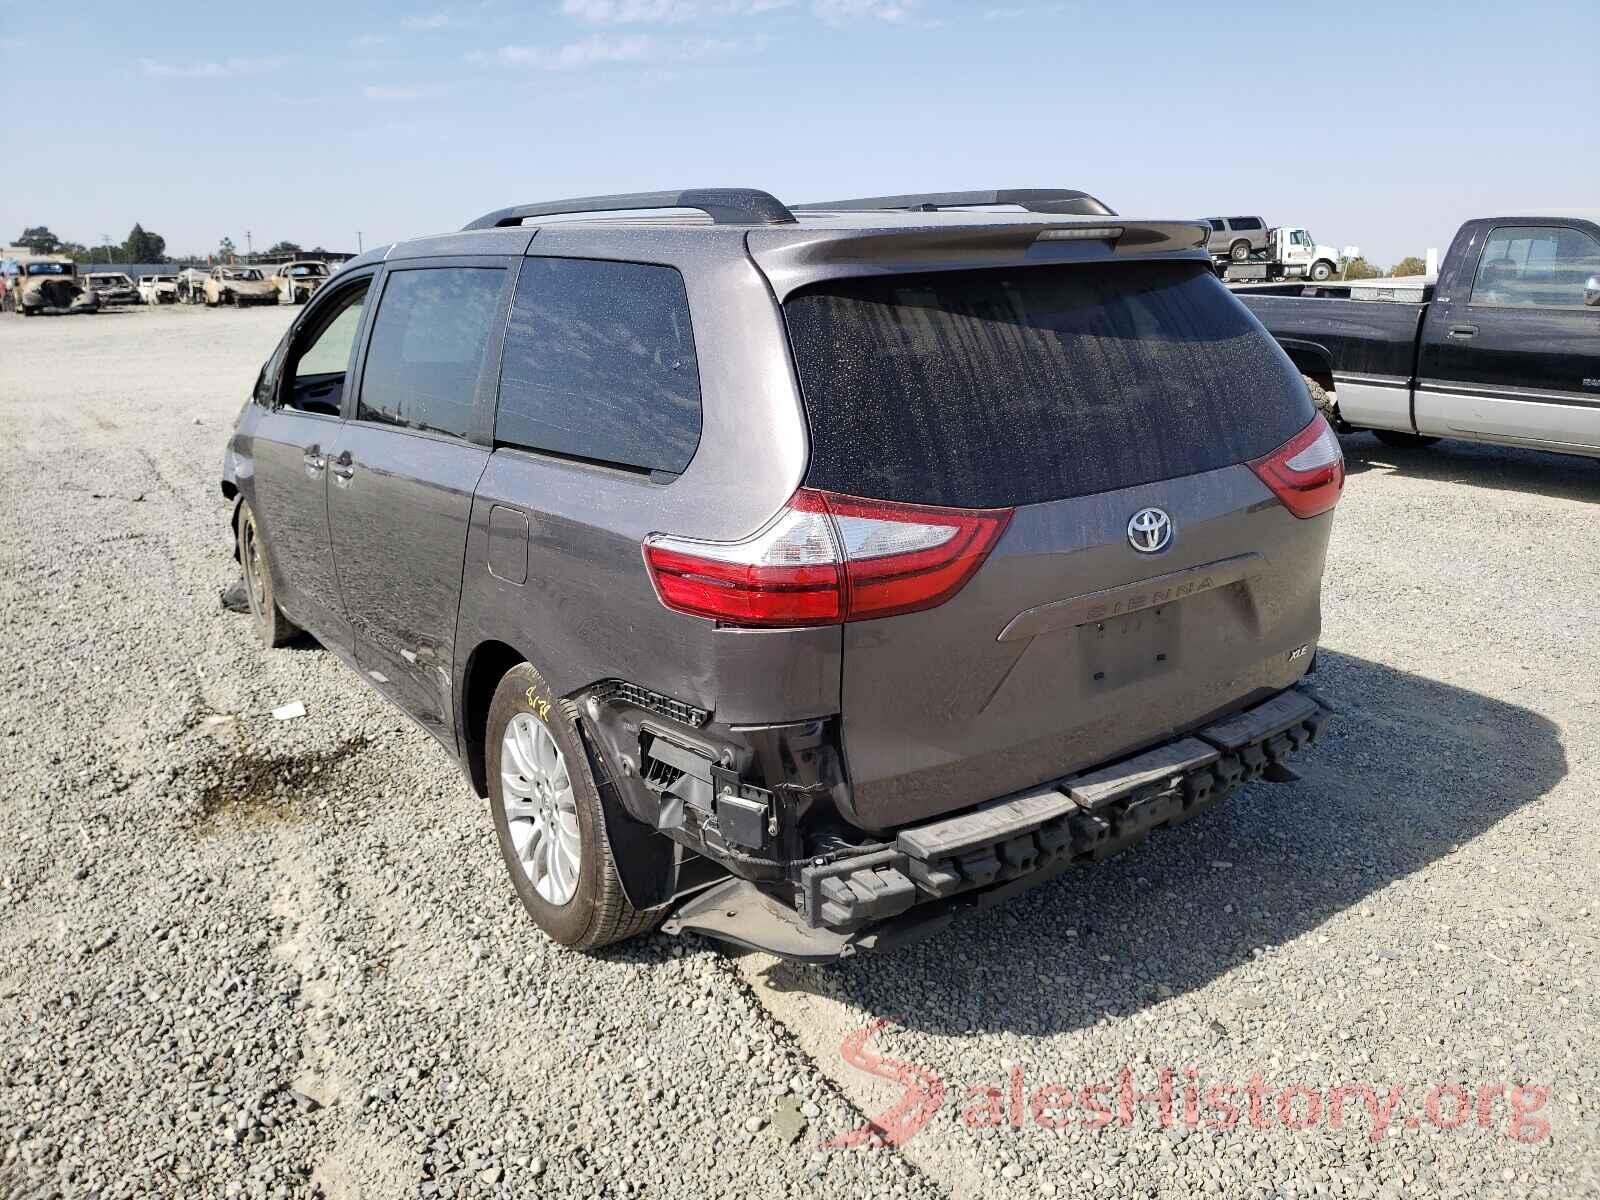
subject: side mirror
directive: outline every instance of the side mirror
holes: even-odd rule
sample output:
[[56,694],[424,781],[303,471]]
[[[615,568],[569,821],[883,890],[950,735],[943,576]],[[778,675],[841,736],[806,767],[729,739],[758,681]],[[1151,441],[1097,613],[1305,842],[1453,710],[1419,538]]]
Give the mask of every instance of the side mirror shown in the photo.
[[1600,275],[1588,277],[1584,289],[1584,304],[1591,307],[1600,307]]

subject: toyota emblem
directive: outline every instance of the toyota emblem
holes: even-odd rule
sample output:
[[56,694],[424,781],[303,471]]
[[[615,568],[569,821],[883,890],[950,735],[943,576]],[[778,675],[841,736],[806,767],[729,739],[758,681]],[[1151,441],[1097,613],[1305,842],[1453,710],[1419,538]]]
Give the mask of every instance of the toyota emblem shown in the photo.
[[1128,522],[1127,534],[1130,545],[1138,552],[1150,554],[1160,552],[1170,544],[1173,532],[1173,524],[1169,515],[1160,508],[1148,507],[1135,512]]

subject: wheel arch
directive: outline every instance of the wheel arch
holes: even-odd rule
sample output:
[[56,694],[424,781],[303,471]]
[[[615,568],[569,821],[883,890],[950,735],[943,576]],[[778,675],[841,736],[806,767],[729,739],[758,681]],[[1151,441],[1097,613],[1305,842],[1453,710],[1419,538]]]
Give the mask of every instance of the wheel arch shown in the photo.
[[489,709],[496,689],[507,672],[523,662],[531,662],[538,670],[538,664],[533,658],[504,641],[489,638],[475,646],[465,661],[458,691],[457,737],[463,768],[473,790],[481,799],[488,796],[485,733]]
[[[606,785],[602,751],[580,717],[574,723],[595,778],[604,815],[603,832],[624,893],[631,905],[642,912],[668,902],[676,890],[677,864],[673,842],[628,814],[613,785]],[[488,799],[486,736],[487,718],[499,683],[510,670],[526,661],[544,676],[539,661],[505,641],[490,638],[478,643],[466,659],[459,689],[457,743],[460,748],[460,761],[470,786],[480,799]]]
[[1332,361],[1332,356],[1326,348],[1315,343],[1293,339],[1279,339],[1279,343],[1299,372],[1313,379],[1329,392],[1335,391]]

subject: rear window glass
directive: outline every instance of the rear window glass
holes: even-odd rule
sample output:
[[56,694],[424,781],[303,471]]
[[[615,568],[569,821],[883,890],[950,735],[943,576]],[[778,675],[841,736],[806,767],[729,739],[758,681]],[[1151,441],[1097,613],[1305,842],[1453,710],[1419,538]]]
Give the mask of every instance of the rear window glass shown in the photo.
[[1311,421],[1314,412],[1303,381],[1273,341],[1203,263],[1173,262],[1040,267],[833,281],[793,296],[784,305],[812,437],[809,485],[866,497],[967,507],[1002,507],[1086,495],[1207,471],[1255,458],[1276,448]]
[[685,285],[677,270],[668,266],[578,259],[530,258],[524,263],[504,343],[502,377],[495,436],[497,442],[550,453],[675,474],[685,470],[698,445],[702,424],[699,378]]

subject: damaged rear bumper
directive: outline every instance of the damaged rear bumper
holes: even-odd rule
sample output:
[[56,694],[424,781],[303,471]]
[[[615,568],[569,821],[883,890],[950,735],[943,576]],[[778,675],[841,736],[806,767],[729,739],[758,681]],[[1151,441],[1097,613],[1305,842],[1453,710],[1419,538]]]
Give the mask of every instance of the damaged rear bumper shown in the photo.
[[1259,780],[1286,781],[1297,778],[1285,760],[1316,742],[1332,713],[1326,702],[1302,685],[1172,742],[1120,761],[984,804],[968,812],[899,829],[886,849],[815,861],[803,868],[792,907],[745,879],[727,878],[681,902],[663,927],[670,933],[694,931],[799,961],[822,961],[900,945],[938,930],[961,912],[987,907],[1053,878],[1072,866],[1102,861],[1146,838],[1154,829],[1175,826],[1200,813],[1243,784]]

